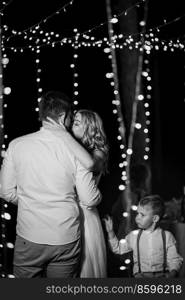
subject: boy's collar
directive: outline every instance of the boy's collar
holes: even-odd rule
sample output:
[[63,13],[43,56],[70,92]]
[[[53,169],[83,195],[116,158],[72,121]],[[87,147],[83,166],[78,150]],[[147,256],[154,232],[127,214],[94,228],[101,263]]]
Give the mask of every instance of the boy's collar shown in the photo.
[[160,228],[158,227],[160,226],[156,225],[155,226],[148,228],[150,229],[145,229],[144,231],[148,233],[151,233]]

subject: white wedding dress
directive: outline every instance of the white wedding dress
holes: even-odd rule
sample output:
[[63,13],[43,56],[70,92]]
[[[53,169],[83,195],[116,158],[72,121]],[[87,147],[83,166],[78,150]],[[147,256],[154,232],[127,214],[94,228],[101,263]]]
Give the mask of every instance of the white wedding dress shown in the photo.
[[106,252],[106,248],[103,230],[102,227],[99,215],[97,208],[88,209],[85,207],[81,206],[82,220],[83,218],[82,227],[83,225],[82,232],[82,260],[80,278],[103,278],[107,277],[106,267],[107,261]]
[[98,211],[96,207],[90,209],[80,204],[81,209],[82,225],[82,257],[80,277],[83,278],[107,278],[107,262],[106,247],[104,235],[101,222]]

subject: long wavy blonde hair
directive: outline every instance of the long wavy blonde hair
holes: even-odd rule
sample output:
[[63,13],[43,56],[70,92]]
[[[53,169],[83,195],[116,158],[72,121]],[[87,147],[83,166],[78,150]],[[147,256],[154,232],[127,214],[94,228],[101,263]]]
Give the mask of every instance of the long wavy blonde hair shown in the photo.
[[108,158],[109,148],[106,135],[104,129],[102,120],[99,115],[96,112],[89,110],[82,109],[77,111],[76,110],[75,114],[80,113],[85,130],[84,129],[84,134],[81,140],[82,143],[88,151],[92,153],[95,150],[99,150],[103,152],[104,153],[105,161],[103,173],[107,171]]

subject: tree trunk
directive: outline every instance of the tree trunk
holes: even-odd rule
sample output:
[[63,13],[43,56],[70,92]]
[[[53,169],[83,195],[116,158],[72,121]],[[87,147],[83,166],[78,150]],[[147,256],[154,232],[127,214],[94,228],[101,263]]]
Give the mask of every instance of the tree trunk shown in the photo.
[[[144,105],[143,101],[138,101],[137,97],[142,91],[142,78],[141,74],[143,66],[144,52],[134,48],[130,50],[128,46],[124,46],[123,49],[116,50],[118,67],[119,87],[123,117],[125,121],[127,147],[131,148],[133,150],[133,154],[127,158],[127,186],[126,190],[122,192],[118,201],[121,205],[122,209],[122,214],[125,210],[129,213],[127,219],[120,223],[121,228],[120,233],[124,226],[126,233],[130,231],[134,223],[131,208],[132,204],[137,204],[141,197],[150,192],[150,186],[151,176],[149,159],[148,161],[144,160],[144,155],[146,144],[146,140],[145,142],[146,135],[143,130],[143,127],[146,123],[146,119]],[[139,22],[145,19],[146,21],[147,13],[147,4],[143,4],[139,7],[133,7],[133,1],[129,0],[121,1],[123,0],[118,0],[116,1],[112,1],[112,9],[113,15],[118,15],[119,17],[118,27],[115,30],[115,34],[122,34],[128,38],[128,36],[137,33],[142,28],[139,28]],[[142,129],[139,130],[135,129],[135,123],[138,122],[142,124]],[[126,14],[119,15],[122,11],[126,11]],[[129,137],[132,131],[133,139]],[[127,9],[132,7],[132,9]]]

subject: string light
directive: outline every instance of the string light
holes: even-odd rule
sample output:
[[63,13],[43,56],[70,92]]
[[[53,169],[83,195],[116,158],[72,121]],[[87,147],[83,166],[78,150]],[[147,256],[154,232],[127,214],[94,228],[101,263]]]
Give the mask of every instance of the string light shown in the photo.
[[152,88],[151,84],[152,80],[151,79],[151,75],[149,59],[148,57],[144,59],[142,76],[146,94],[145,97],[144,101],[145,119],[145,126],[143,130],[144,130],[145,136],[145,144],[144,153],[143,157],[146,162],[149,158],[149,153],[150,149],[148,141],[149,139],[149,134],[150,116],[150,105]]
[[8,5],[9,6],[13,1],[13,0],[9,0],[11,1],[5,2],[6,1],[2,2],[3,7],[0,9],[0,11],[1,15]]
[[[113,22],[119,19],[122,15],[127,15],[129,11],[136,7],[138,7],[143,4],[146,0],[143,0],[141,1],[136,2],[136,3],[125,10],[124,9],[121,13],[114,15],[114,18],[110,15],[109,14],[108,21],[103,22],[95,26],[94,26],[90,29],[89,29],[82,33],[84,34],[85,33],[91,33],[96,30],[100,28],[105,25],[107,25],[109,28],[109,24],[115,23]],[[113,21],[111,20],[115,20]]]
[[[146,44],[145,46],[146,50],[149,49],[154,48],[154,50],[160,50],[160,46],[163,47],[164,51],[168,49],[173,52],[176,48],[184,50],[184,44],[179,42],[179,40],[165,44],[165,41],[159,41],[158,37],[154,39],[153,35],[160,32],[160,29],[173,23],[177,22],[183,18],[185,14],[184,14],[168,22],[164,19],[162,24],[156,26],[147,30],[143,30],[142,33],[122,34],[113,37],[111,44],[114,40],[115,45],[111,45],[112,47],[123,49],[124,46],[128,46],[130,50],[138,48],[141,42],[134,41],[134,37],[138,41],[138,36],[147,38],[148,37],[152,39],[156,43],[151,43],[150,45]],[[44,37],[38,39],[44,43],[38,46],[52,45],[53,46],[59,42],[62,46],[64,42],[69,44],[71,40],[75,39],[75,35],[69,38],[60,38],[60,40],[53,40],[53,36],[59,38],[59,34],[55,34],[53,31],[49,33],[44,31],[40,29],[40,25],[41,25],[43,21],[46,21],[63,10],[64,7],[60,8],[60,9],[44,19],[43,19],[38,23],[22,31],[12,30],[12,35],[4,39],[9,42],[10,38],[18,36],[18,37],[23,36],[25,40],[34,41],[36,40],[36,43],[38,43],[37,38],[38,34],[44,35]],[[102,23],[86,31],[78,34],[82,37],[90,33],[101,26],[107,24],[114,22],[122,15],[126,15],[128,11],[135,7],[137,7],[146,1],[140,1],[135,4],[126,10],[121,12],[121,13],[116,15],[107,22]],[[95,46],[99,47],[105,42],[104,38],[101,40],[99,40],[99,44],[91,42],[86,43],[83,42],[79,45],[87,47],[90,46]],[[127,40],[123,43],[115,43],[121,39]],[[73,1],[71,1],[64,6],[66,7],[72,5]],[[147,23],[142,20],[140,23],[141,27]],[[27,47],[17,47],[18,51],[19,49],[23,50]],[[156,45],[157,39],[158,39],[158,43],[161,43],[161,45]],[[14,52],[16,47],[10,47]],[[110,45],[107,38],[107,45],[110,46]],[[28,36],[31,32],[32,36]]]
[[76,34],[75,39],[75,41],[73,45],[74,52],[73,53],[73,65],[72,63],[71,67],[73,70],[73,104],[77,107],[79,102],[78,101],[79,92],[78,90],[79,86],[78,77],[79,75],[77,69],[78,52],[79,45],[78,44],[78,40],[79,36],[78,31],[75,27],[74,32]]
[[14,278],[16,277],[12,274],[8,274],[7,277],[10,278]]
[[42,69],[41,71],[40,60],[40,50],[39,46],[37,46],[35,55],[36,72],[36,77],[37,93],[37,107],[35,109],[36,112],[39,112],[39,103],[41,99],[41,95],[43,91],[41,85],[41,80],[40,75],[41,77],[41,73]]
[[[15,52],[22,52],[27,49],[34,49],[38,47],[36,46],[43,47],[50,46],[54,47],[58,45],[62,46],[67,45],[73,46],[74,45],[73,41],[75,41],[75,45],[79,47],[94,47],[108,49],[112,48],[124,49],[126,46],[130,51],[137,49],[140,51],[142,50],[142,40],[138,40],[138,38],[134,35],[125,36],[122,34],[113,36],[110,43],[107,37],[97,40],[94,36],[90,36],[86,34],[82,33],[78,33],[78,44],[76,41],[76,35],[69,37],[60,37],[60,35],[53,32],[49,32],[39,31],[37,38],[33,37],[28,37],[27,32],[25,37],[29,42],[32,41],[36,44],[19,47],[7,46],[5,47]],[[185,46],[184,37],[177,37],[174,41],[170,40],[162,40],[158,38],[158,36],[150,31],[150,33],[143,35],[139,34],[141,39],[145,39],[143,47],[148,55],[152,51],[169,51],[173,52],[176,50],[183,50],[184,52]],[[181,39],[183,38],[183,42]]]
[[26,35],[24,34],[28,31],[35,34],[36,32],[36,31],[40,30],[41,25],[46,23],[48,20],[64,11],[65,14],[67,8],[72,6],[74,0],[71,0],[71,1],[59,8],[58,10],[44,18],[42,18],[39,22],[35,24],[30,27],[27,28],[22,31],[17,32],[16,30],[12,30],[12,35],[11,35],[5,39],[9,40],[13,37],[19,35],[17,36]]
[[137,206],[136,205],[132,205],[131,208],[133,211],[137,211]]
[[[1,138],[0,142],[1,146],[1,161],[3,160],[2,159],[5,155],[6,146],[6,142],[8,138],[8,136],[4,131],[3,109],[8,105],[4,104],[4,99],[5,101],[7,94],[8,96],[11,92],[11,88],[9,87],[4,87],[4,71],[7,66],[9,62],[9,60],[5,52],[4,42],[3,39],[0,42],[1,47],[0,48],[0,57],[2,57],[2,59],[0,63],[0,116]],[[6,257],[7,248],[11,245],[7,241],[7,228],[6,224],[10,219],[11,221],[11,214],[8,212],[9,208],[8,204],[2,199],[1,200],[1,229],[0,260],[0,276],[2,277],[6,277],[6,269],[4,273],[3,270],[6,266],[4,265],[7,263],[2,260],[2,257]],[[2,37],[4,36],[4,33],[2,29]],[[4,29],[8,27],[4,26],[1,28]]]
[[125,264],[130,264],[131,262],[131,260],[129,259],[125,259]]
[[120,266],[120,269],[121,271],[126,270],[126,266]]
[[[73,5],[73,0],[66,4],[50,15],[45,18],[41,19],[41,21],[26,29],[21,31],[12,30],[12,34],[8,37],[4,37],[4,41],[9,41],[13,37],[19,37],[23,36],[24,40],[33,41],[37,44],[39,41],[43,43],[40,45],[31,45],[31,44],[25,47],[5,47],[9,48],[15,52],[19,51],[22,52],[26,48],[30,49],[37,47],[37,46],[42,47],[46,46],[51,45],[52,47],[60,43],[60,45],[69,44],[71,43],[71,40],[75,39],[75,36],[68,38],[61,38],[58,40],[53,40],[53,37],[58,38],[60,37],[59,34],[55,34],[53,31],[49,33],[41,30],[40,26],[45,23],[51,18],[56,15],[58,15],[61,11],[66,12],[66,7]],[[105,41],[107,45],[115,48],[123,49],[124,46],[127,46],[131,50],[138,48],[140,50],[143,48],[139,48],[140,42],[134,41],[134,37],[138,38],[139,35],[142,40],[143,36],[144,36],[146,40],[147,36],[153,37],[154,32],[160,32],[160,29],[173,23],[177,22],[183,18],[185,14],[184,14],[168,22],[164,19],[162,24],[158,25],[153,28],[148,29],[147,31],[142,29],[141,33],[124,34],[116,35],[112,37],[111,43],[109,43],[107,38],[103,38],[102,40],[91,42],[93,41],[88,42],[89,43],[82,42],[78,45],[88,47],[94,46],[101,47]],[[126,16],[130,10],[141,5],[147,1],[143,0],[136,3],[130,7],[118,14],[113,17],[109,18],[108,21],[104,22],[89,29],[79,34],[80,37],[84,37],[88,33],[92,33],[96,29],[106,24],[115,23],[118,21],[120,16],[124,15]],[[176,48],[184,50],[184,44],[180,43],[179,40],[174,43],[169,43],[166,45],[163,41],[161,47],[166,51],[169,47],[172,53]],[[143,46],[150,51],[152,47],[155,50],[159,50],[160,46],[156,44],[154,45],[147,45]],[[140,26],[143,27],[147,24],[143,19],[140,23]],[[127,40],[123,43],[116,43],[118,39],[123,39]],[[39,37],[38,39],[38,35],[44,35],[44,38]],[[96,38],[92,37],[94,41],[94,39]],[[155,37],[155,42],[157,39]],[[115,44],[114,46],[113,41]],[[6,28],[7,31],[7,25]]]
[[[116,117],[118,122],[118,134],[117,138],[120,144],[121,156],[122,160],[119,164],[119,168],[123,170],[125,170],[126,164],[125,166],[126,160],[126,154],[125,149],[126,151],[125,142],[126,144],[125,137],[125,127],[122,112],[120,96],[119,91],[119,86],[118,77],[117,64],[115,50],[113,46],[114,35],[114,31],[112,22],[108,22],[108,29],[110,46],[105,48],[104,47],[104,52],[108,57],[111,63],[112,69],[112,71],[106,74],[106,78],[109,79],[110,86],[112,86],[114,99],[112,100],[113,108],[113,113]],[[117,188],[121,191],[125,191],[125,187],[126,177],[121,176],[121,182]],[[107,2],[107,15],[109,20],[113,19],[112,18],[110,2]],[[107,42],[108,41],[104,39],[104,43],[105,41]]]
[[129,213],[128,215],[128,212],[123,212],[122,216],[123,214],[123,217],[128,217]]

